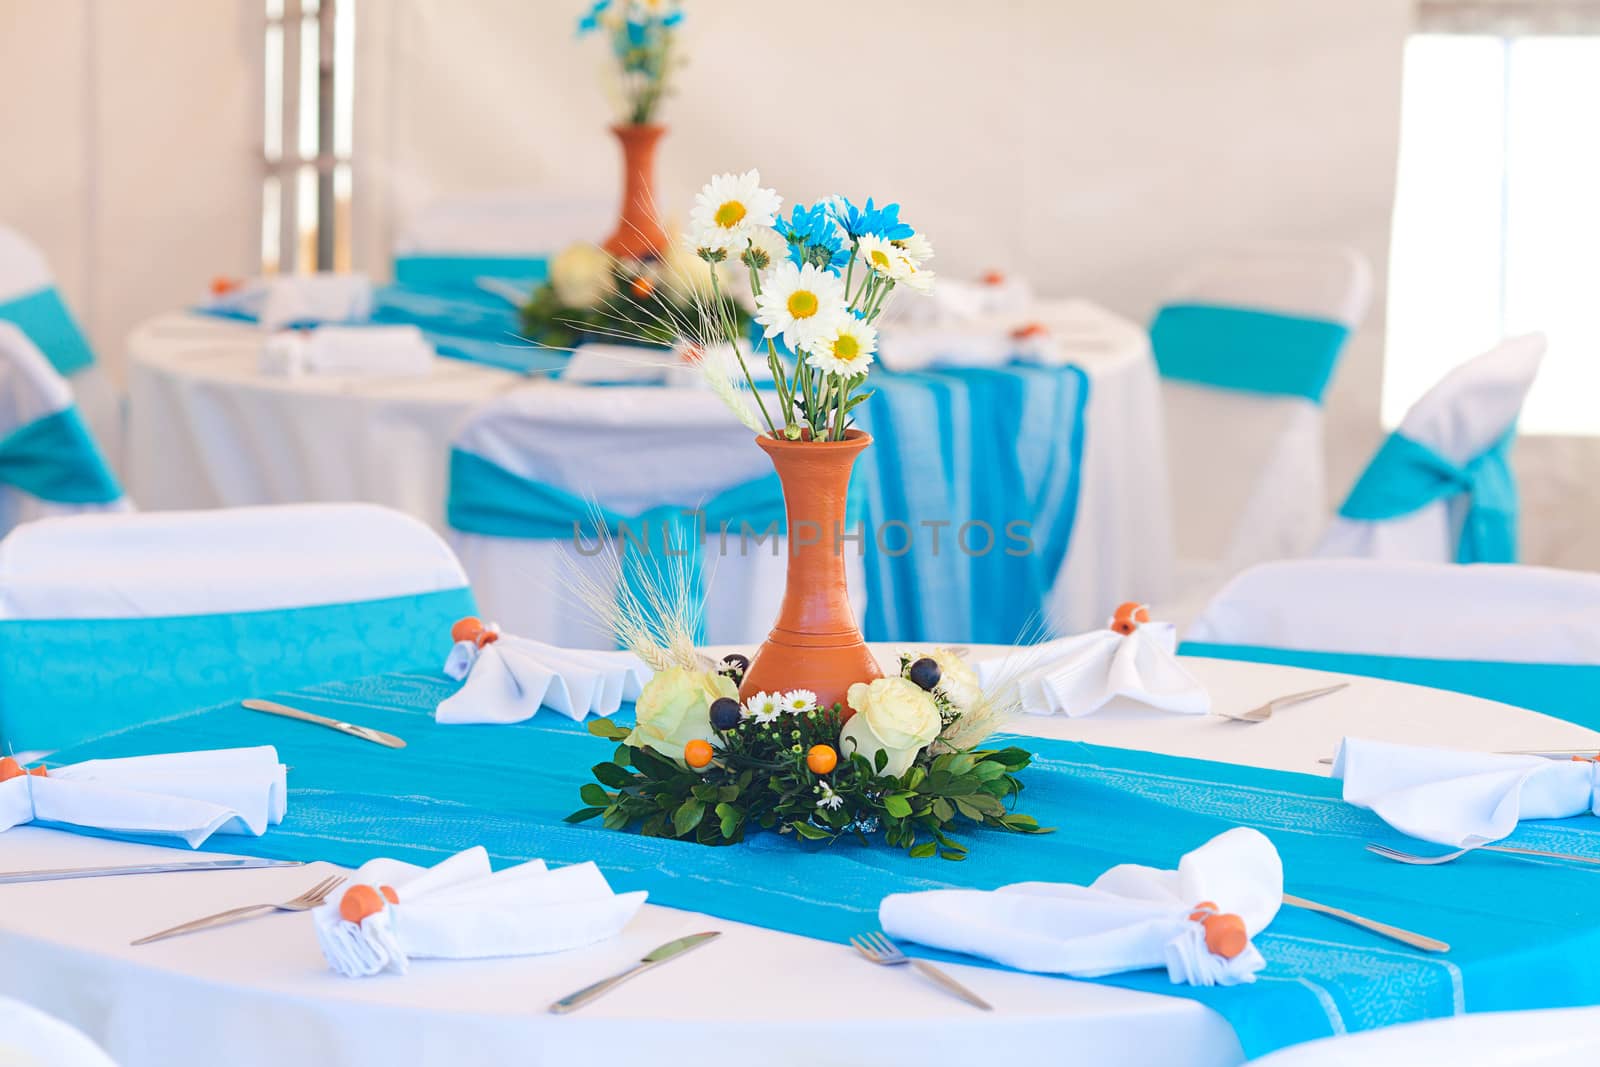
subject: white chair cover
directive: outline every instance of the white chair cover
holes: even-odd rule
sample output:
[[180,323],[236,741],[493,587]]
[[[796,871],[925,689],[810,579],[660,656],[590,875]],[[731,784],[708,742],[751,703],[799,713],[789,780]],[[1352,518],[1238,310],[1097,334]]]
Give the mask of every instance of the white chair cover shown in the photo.
[[[1491,449],[1514,427],[1524,400],[1538,372],[1547,345],[1542,333],[1514,337],[1453,369],[1411,407],[1396,432],[1430,449],[1449,462],[1462,467]],[[1470,499],[1464,494],[1432,503],[1408,515],[1379,521],[1335,517],[1315,554],[1325,557],[1354,557],[1443,562],[1454,562]]]
[[1535,1011],[1479,1013],[1387,1027],[1290,1046],[1250,1062],[1257,1067],[1408,1067],[1415,1065],[1455,1064],[1464,1067],[1564,1067],[1585,1061],[1591,1056],[1595,1030],[1600,1024],[1600,1007],[1584,1007]]
[[[120,393],[102,367],[94,363],[79,364],[94,358],[78,323],[70,328],[77,336],[69,351],[45,353],[52,365],[65,365],[78,403],[86,421],[109,459],[119,463],[124,441],[124,420]],[[15,301],[38,296],[56,289],[57,284],[45,258],[37,247],[15,230],[0,225],[0,308]],[[32,338],[41,347],[48,343],[48,338]],[[8,316],[1,309],[0,320]]]
[[[637,515],[652,508],[675,504],[692,508],[729,489],[772,474],[770,459],[754,444],[754,434],[732,417],[712,393],[702,390],[613,387],[606,409],[594,404],[593,390],[542,384],[516,390],[482,410],[457,437],[455,447],[523,478],[587,499],[622,515]],[[616,640],[574,594],[578,574],[609,589],[603,559],[578,553],[570,535],[548,541],[452,530],[451,542],[466,568],[485,616],[509,633],[571,648],[613,648]],[[786,542],[769,540],[742,553],[737,532],[731,531],[724,552],[714,529],[702,552],[706,633],[709,643],[747,645],[763,639],[776,618],[783,593],[787,559]],[[845,552],[856,612],[864,610],[864,571],[856,554]]]
[[[1175,511],[1180,596],[1211,589],[1229,575],[1260,561],[1304,555],[1313,547],[1327,517],[1321,406],[1308,398],[1227,389],[1194,382],[1163,379],[1162,392]],[[1178,278],[1166,299],[1167,304],[1205,304],[1316,318],[1342,324],[1353,333],[1364,319],[1370,301],[1371,271],[1363,257],[1349,248],[1317,244],[1257,243],[1227,251],[1195,264]]]
[[[0,320],[0,438],[74,408],[74,389],[21,329],[9,322]],[[107,502],[72,502],[44,499],[0,478],[0,536],[21,523],[44,516],[106,511],[126,511],[129,505],[125,497]],[[93,444],[79,439],[80,451],[76,454],[69,452],[57,455],[62,465],[103,466],[103,458],[94,454]]]
[[90,1039],[65,1023],[31,1006],[9,998],[0,997],[0,1067],[117,1067],[115,1061]]

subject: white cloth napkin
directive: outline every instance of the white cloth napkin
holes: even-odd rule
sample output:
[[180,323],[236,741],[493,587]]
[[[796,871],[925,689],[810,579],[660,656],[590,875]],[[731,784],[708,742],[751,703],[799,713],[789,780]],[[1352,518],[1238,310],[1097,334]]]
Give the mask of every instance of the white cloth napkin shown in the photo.
[[612,938],[623,929],[646,899],[645,891],[615,894],[592,861],[551,870],[536,860],[492,874],[486,850],[479,846],[457,854],[429,869],[385,858],[364,864],[351,883],[393,889],[398,901],[354,924],[341,917],[342,892],[312,913],[319,943],[332,970],[349,977],[369,976],[388,970],[404,974],[412,958],[477,959],[561,952]]
[[941,277],[933,291],[914,300],[903,300],[897,303],[895,325],[951,325],[971,322],[985,316],[1023,314],[1033,302],[1033,289],[1026,280],[1012,277],[999,277],[987,280],[969,281]]
[[373,302],[373,287],[369,278],[361,274],[318,273],[254,278],[232,290],[213,298],[210,305],[214,310],[237,312],[254,316],[263,329],[273,331],[295,323],[335,323],[367,320],[370,316]]
[[941,890],[891,895],[879,906],[881,927],[891,937],[990,959],[1020,970],[1085,978],[1165,966],[1174,984],[1230,985],[1252,981],[1266,963],[1252,943],[1230,960],[1208,950],[1202,923],[1189,918],[1199,904],[1214,904],[1219,912],[1238,915],[1252,939],[1270,924],[1283,902],[1282,862],[1271,841],[1254,829],[1239,827],[1226,831],[1183,857],[1174,871],[1124,863],[1108,870],[1087,887],[1065,883],[1022,882],[993,891]]
[[1017,684],[1025,712],[1042,715],[1062,713],[1075,718],[1092,714],[1116,698],[1127,698],[1160,710],[1189,714],[1207,714],[1212,709],[1209,694],[1176,659],[1177,632],[1171,623],[1142,623],[1127,637],[1107,629],[1019,649],[1002,658],[983,661],[976,665],[985,690]]
[[1412,837],[1452,847],[1474,847],[1511,835],[1520,820],[1563,818],[1600,811],[1600,764],[1588,761],[1556,760],[1539,757],[1457,751],[1346,737],[1336,757],[1332,776],[1343,779],[1343,797],[1348,803],[1371,810],[1390,825]]
[[176,837],[195,848],[214,833],[260,835],[283,819],[286,808],[286,771],[273,747],[263,746],[99,760],[49,768],[47,776],[28,775],[0,783],[0,832],[31,821],[102,830],[120,834]]
[[286,331],[270,335],[263,341],[258,362],[260,372],[267,376],[295,377],[305,374],[410,376],[424,376],[431,372],[436,351],[415,325],[390,326],[324,326],[304,334],[298,331]]
[[437,707],[436,720],[445,724],[521,722],[531,717],[544,705],[580,722],[590,714],[609,715],[617,712],[624,701],[635,700],[651,673],[633,653],[567,649],[526,638],[504,636],[480,649],[470,640],[455,644],[443,669],[453,678],[466,680],[461,688]]

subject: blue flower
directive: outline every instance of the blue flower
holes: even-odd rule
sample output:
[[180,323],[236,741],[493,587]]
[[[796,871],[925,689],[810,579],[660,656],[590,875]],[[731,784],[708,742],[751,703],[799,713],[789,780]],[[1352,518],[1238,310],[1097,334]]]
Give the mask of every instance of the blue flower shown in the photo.
[[682,9],[675,9],[662,19],[662,25],[669,28],[678,26],[683,20],[684,15]]
[[843,234],[833,213],[828,204],[820,202],[810,207],[798,204],[794,205],[788,220],[780,219],[776,227],[790,245],[790,260],[800,267],[808,262],[836,273],[842,271],[849,258]]
[[900,221],[898,216],[899,205],[895,203],[876,208],[873,199],[869,197],[864,208],[858,207],[846,199],[835,197],[833,210],[839,224],[853,240],[869,235],[888,240],[901,240],[911,237],[915,231],[911,226]]
[[582,36],[599,29],[599,17],[610,7],[612,0],[594,0],[587,14],[583,15],[578,22],[578,35]]

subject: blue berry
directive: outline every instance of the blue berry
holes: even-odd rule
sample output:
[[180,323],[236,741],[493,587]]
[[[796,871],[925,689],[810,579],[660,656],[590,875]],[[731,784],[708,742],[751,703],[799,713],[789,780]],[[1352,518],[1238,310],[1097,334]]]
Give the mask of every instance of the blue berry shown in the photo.
[[739,703],[731,698],[723,697],[717,699],[710,705],[709,714],[711,724],[716,730],[723,731],[730,730],[738,724],[742,715]]
[[939,684],[941,677],[941,669],[936,661],[926,656],[913,662],[908,669],[907,676],[912,682],[926,691],[931,691]]

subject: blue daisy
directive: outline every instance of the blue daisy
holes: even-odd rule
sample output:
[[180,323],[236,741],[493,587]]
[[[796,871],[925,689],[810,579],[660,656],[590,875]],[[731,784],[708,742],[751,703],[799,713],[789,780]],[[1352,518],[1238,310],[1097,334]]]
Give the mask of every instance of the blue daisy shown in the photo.
[[852,240],[869,235],[892,241],[910,238],[915,231],[911,226],[900,221],[898,203],[888,204],[881,208],[876,207],[873,199],[869,197],[863,207],[858,207],[845,198],[835,198],[834,212],[839,224]]
[[778,221],[777,228],[790,245],[790,260],[800,267],[808,262],[836,273],[843,270],[849,259],[845,238],[830,207],[825,203],[820,202],[812,207],[795,204],[788,219]]
[[611,5],[612,0],[594,0],[589,11],[578,20],[578,35],[582,36],[595,31],[599,29],[599,18]]

